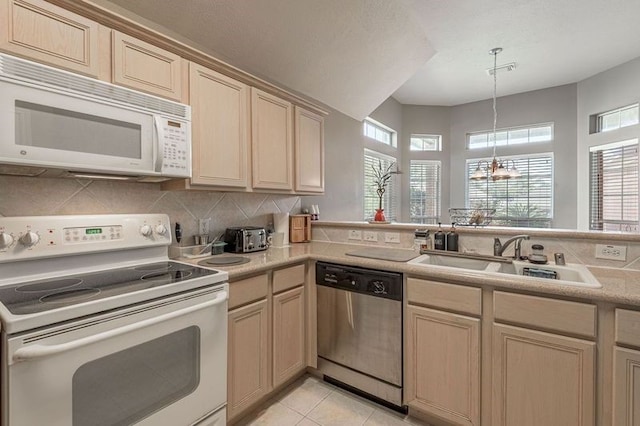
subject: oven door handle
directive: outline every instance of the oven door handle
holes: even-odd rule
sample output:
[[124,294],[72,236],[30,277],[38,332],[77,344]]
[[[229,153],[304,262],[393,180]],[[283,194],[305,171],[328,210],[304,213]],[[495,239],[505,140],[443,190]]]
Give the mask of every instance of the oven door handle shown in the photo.
[[46,345],[36,344],[20,348],[14,352],[12,359],[13,363],[24,361],[28,361],[69,351],[85,346],[109,339],[155,325],[159,323],[173,319],[226,302],[228,295],[227,291],[221,291],[213,300],[145,320],[129,325],[72,341],[55,345]]

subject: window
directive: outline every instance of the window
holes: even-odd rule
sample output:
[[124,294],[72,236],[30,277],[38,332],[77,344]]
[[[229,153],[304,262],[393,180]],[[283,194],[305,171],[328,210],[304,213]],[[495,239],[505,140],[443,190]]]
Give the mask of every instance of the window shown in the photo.
[[590,148],[590,229],[612,231],[639,232],[639,216],[638,212],[639,200],[639,192],[638,140],[634,139]]
[[[542,142],[548,142],[553,140],[553,124],[550,123],[536,125],[523,127],[515,127],[497,130],[495,135],[496,141],[496,146],[500,146],[524,144]],[[467,133],[467,146],[469,150],[493,147],[494,143],[494,135],[492,131],[485,131],[481,132]]]
[[441,209],[440,210],[441,176],[441,162],[430,160],[412,160],[410,166],[410,222],[424,224],[436,224],[439,220]]
[[412,134],[410,140],[410,151],[442,151],[441,142],[441,135],[434,135],[416,134]]
[[[466,208],[486,208],[495,209],[491,225],[497,225],[531,227],[550,227],[553,215],[553,157],[551,153],[544,154],[529,155],[514,157],[508,157],[510,166],[512,159],[522,177],[505,180],[494,181],[490,179],[477,181],[469,179],[477,167],[479,159],[467,160],[467,193]],[[483,160],[491,161],[491,158]]]
[[364,135],[377,141],[385,144],[391,146],[396,147],[396,132],[381,123],[369,118],[366,118],[363,123]]
[[[370,150],[364,149],[364,220],[372,220],[376,210],[379,206],[379,198],[376,192],[377,187],[374,183],[373,167],[378,168],[380,163],[384,171],[392,164],[396,162],[395,158]],[[397,202],[396,177],[394,173],[389,183],[383,196],[383,207],[386,220],[389,221],[396,220],[397,212]],[[393,166],[392,170],[397,170]]]
[[596,132],[604,132],[613,130],[632,125],[638,124],[639,120],[639,104],[635,104],[596,115]]

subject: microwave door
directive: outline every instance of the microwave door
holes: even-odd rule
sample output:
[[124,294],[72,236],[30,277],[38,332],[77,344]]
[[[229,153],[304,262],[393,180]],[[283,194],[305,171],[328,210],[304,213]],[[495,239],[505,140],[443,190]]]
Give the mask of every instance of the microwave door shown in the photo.
[[154,174],[154,153],[153,140],[154,124],[152,115],[126,108],[66,94],[8,83],[0,81],[0,125],[4,130],[4,136],[0,141],[0,161],[7,163],[61,168],[80,171],[103,171],[127,174]]

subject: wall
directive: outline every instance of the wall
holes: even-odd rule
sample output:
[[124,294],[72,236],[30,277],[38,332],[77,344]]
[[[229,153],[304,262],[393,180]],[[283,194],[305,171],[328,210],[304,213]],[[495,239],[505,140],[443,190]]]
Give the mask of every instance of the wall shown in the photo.
[[[363,171],[364,166],[363,161],[364,148],[373,149],[395,157],[401,161],[399,150],[371,140],[363,135],[362,122],[351,118],[335,110],[331,110],[325,121],[325,195],[321,196],[302,197],[302,207],[307,208],[312,204],[318,204],[322,220],[362,221],[364,217],[363,204]],[[370,117],[390,127],[398,132],[398,142],[402,139],[402,105],[390,98],[369,115]]]
[[636,103],[640,102],[640,57],[619,66],[579,82],[577,86],[577,112],[578,116],[577,125],[578,130],[577,137],[578,154],[577,173],[577,204],[580,208],[578,210],[578,229],[589,229],[589,147],[615,141],[621,141],[640,137],[640,124],[609,132],[589,135],[589,116]]
[[210,236],[219,236],[227,227],[249,225],[266,226],[272,220],[272,213],[288,212],[292,214],[300,213],[300,198],[296,196],[249,193],[230,193],[202,191],[162,191],[159,184],[148,184],[112,181],[35,178],[0,176],[0,216],[24,216],[86,214],[166,213],[170,216],[172,229],[178,221],[183,228],[182,246],[194,244],[192,236],[197,233],[198,219],[211,218]]
[[[507,156],[533,152],[554,152],[554,200],[553,227],[575,229],[577,224],[576,213],[577,208],[575,194],[576,190],[577,154],[576,137],[577,125],[576,121],[577,113],[576,108],[577,88],[575,84],[566,85],[498,98],[497,102],[498,118],[497,128],[510,127],[549,122],[554,122],[554,141],[520,146],[498,147],[497,156]],[[470,151],[466,150],[466,134],[470,132],[491,130],[493,121],[492,100],[487,100],[451,107],[451,167],[449,172],[451,201],[451,207],[465,207],[466,158],[475,158],[492,157],[492,148]]]

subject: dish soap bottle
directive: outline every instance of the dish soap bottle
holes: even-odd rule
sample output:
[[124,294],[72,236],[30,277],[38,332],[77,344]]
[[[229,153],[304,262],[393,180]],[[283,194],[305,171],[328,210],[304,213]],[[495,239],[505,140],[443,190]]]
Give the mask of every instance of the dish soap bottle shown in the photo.
[[452,225],[450,232],[447,233],[446,238],[446,250],[449,251],[458,251],[458,241],[459,237],[457,233],[455,231],[455,221]]
[[446,248],[446,238],[441,226],[441,224],[439,221],[439,227],[437,231],[434,235],[434,249],[437,250],[445,250]]

